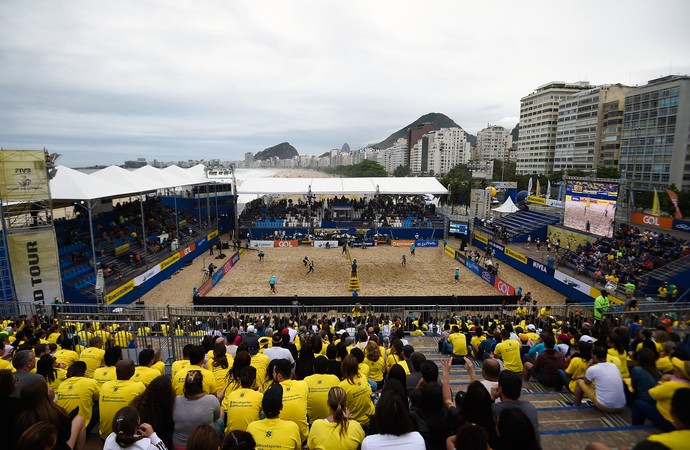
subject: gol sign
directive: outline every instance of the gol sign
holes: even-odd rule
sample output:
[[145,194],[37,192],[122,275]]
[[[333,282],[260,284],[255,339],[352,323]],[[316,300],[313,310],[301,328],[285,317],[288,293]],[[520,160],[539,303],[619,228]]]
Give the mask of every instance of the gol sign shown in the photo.
[[672,229],[673,225],[673,220],[669,218],[638,213],[632,213],[631,216],[631,222],[648,226],[653,226],[666,229]]

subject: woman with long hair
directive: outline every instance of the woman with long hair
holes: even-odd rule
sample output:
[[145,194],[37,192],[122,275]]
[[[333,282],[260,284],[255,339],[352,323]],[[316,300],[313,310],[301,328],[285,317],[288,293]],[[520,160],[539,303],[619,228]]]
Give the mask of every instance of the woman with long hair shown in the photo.
[[382,394],[376,406],[375,418],[378,430],[378,434],[373,434],[368,436],[363,440],[361,450],[371,450],[381,448],[393,448],[398,447],[402,449],[413,448],[417,448],[421,449],[425,448],[424,440],[418,432],[414,431],[407,409],[402,398],[398,395],[391,391]]
[[255,450],[255,441],[252,435],[246,431],[234,430],[226,434],[220,447],[220,450]]
[[366,351],[364,363],[369,367],[368,379],[376,384],[375,390],[382,390],[384,377],[387,371],[387,368],[379,346],[374,340],[370,340],[366,345],[365,350]]
[[649,395],[649,390],[657,385],[661,377],[661,373],[656,366],[656,355],[650,348],[642,348],[637,354],[637,360],[638,364],[631,370],[631,383],[635,400],[645,402],[653,405],[657,402]]
[[228,374],[231,361],[227,354],[227,349],[224,343],[220,342],[213,345],[213,358],[212,362],[209,366],[209,370],[211,370],[214,376],[217,386],[223,386]]
[[112,425],[113,432],[107,437],[102,450],[120,450],[124,449],[141,450],[167,450],[167,448],[161,439],[157,435],[153,428],[150,424],[141,422],[137,410],[131,407],[124,407],[114,415]]
[[188,434],[199,425],[206,424],[216,429],[216,422],[220,416],[220,407],[217,396],[205,393],[203,387],[203,376],[200,370],[189,370],[186,376],[183,391],[184,395],[176,397],[173,413],[174,428],[173,439],[173,450],[186,450]]
[[47,383],[36,382],[25,385],[21,391],[21,408],[18,413],[15,422],[14,432],[17,440],[31,425],[42,421],[55,427],[58,434],[56,449],[71,450],[80,450],[84,448],[86,435],[84,420],[82,416],[77,415],[73,418],[62,408],[55,404],[49,396]]
[[245,350],[240,350],[239,347],[234,359],[232,368],[228,371],[223,383],[226,387],[224,393],[225,399],[233,391],[241,388],[241,372],[243,368],[251,365],[251,355]]
[[308,441],[308,446],[310,450],[355,450],[359,448],[365,436],[364,431],[359,423],[354,420],[350,420],[350,413],[346,406],[347,398],[346,392],[340,387],[334,386],[329,391],[327,399],[327,403],[330,411],[330,415],[324,419],[315,421],[312,425],[309,434]]
[[415,429],[421,434],[425,441],[427,450],[444,450],[446,446],[446,440],[450,434],[448,431],[446,409],[444,404],[442,388],[438,382],[427,382],[421,389],[420,401],[418,406],[412,406],[410,415]]
[[314,352],[308,340],[304,340],[301,346],[297,360],[295,366],[295,375],[298,380],[303,380],[307,376],[314,374],[314,368],[313,366],[315,358]]
[[168,449],[173,449],[172,439],[174,427],[173,416],[173,411],[175,400],[175,393],[170,378],[164,376],[160,376],[151,381],[143,393],[133,400],[130,406],[134,408],[138,411],[141,421],[150,424]]
[[218,450],[220,443],[216,431],[207,424],[197,426],[188,436],[187,450]]
[[16,450],[52,450],[56,448],[58,435],[56,427],[43,421],[35,424],[28,428],[21,436],[16,446]]
[[374,414],[374,406],[371,397],[371,388],[367,380],[362,378],[358,369],[358,361],[356,357],[352,355],[348,355],[344,359],[341,366],[341,370],[343,379],[338,385],[347,393],[347,404],[352,414],[352,418],[358,422],[364,427],[368,427],[370,420],[369,416]]
[[518,408],[507,408],[503,410],[498,418],[497,428],[498,438],[498,444],[491,447],[497,450],[510,450],[514,449],[527,450],[539,450],[540,446],[532,423],[526,415]]
[[65,369],[59,368],[57,366],[57,362],[53,356],[48,354],[43,354],[36,362],[36,373],[44,377],[49,387],[55,392],[59,386],[67,377],[67,373]]

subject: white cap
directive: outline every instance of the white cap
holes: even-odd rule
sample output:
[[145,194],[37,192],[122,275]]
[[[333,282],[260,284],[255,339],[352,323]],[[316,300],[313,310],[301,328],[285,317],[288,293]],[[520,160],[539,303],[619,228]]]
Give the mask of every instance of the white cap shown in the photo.
[[527,327],[527,329],[532,331],[536,331],[536,326],[533,324],[529,324]]
[[250,333],[256,332],[255,331],[255,327],[253,325],[249,325],[247,328],[247,332]]
[[592,343],[596,341],[597,340],[588,335],[582,335],[579,340],[581,342]]

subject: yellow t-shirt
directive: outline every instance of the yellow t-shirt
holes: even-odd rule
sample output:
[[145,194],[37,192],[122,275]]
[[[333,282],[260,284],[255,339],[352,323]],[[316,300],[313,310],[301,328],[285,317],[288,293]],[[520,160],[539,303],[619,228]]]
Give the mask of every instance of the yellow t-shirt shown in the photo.
[[246,431],[247,427],[251,422],[259,420],[259,416],[262,406],[263,393],[245,388],[241,388],[232,392],[227,398],[227,415],[226,426],[224,432],[226,434],[234,430]]
[[658,370],[665,374],[674,372],[673,371],[674,367],[669,356],[663,356],[665,357],[660,357],[656,362],[656,366]]
[[253,437],[255,441],[257,450],[301,450],[302,446],[300,436],[299,427],[293,422],[276,418],[253,421],[247,426],[247,430]]
[[267,369],[270,362],[269,357],[261,353],[256,353],[258,354],[252,356],[250,365],[256,369],[256,381],[259,386],[266,392],[265,380]]
[[307,410],[310,423],[314,423],[315,420],[326,418],[330,413],[327,402],[328,394],[331,388],[338,385],[341,382],[337,376],[330,374],[315,374],[303,378],[308,387]]
[[448,336],[447,341],[452,344],[453,350],[453,354],[457,356],[464,356],[468,354],[467,347],[466,336],[462,333],[452,333]]
[[107,366],[105,367],[99,368],[95,370],[93,378],[102,386],[105,382],[115,380],[117,379],[116,372],[116,366]]
[[99,433],[102,439],[106,439],[108,435],[112,432],[112,422],[115,415],[120,409],[131,404],[136,397],[145,391],[145,387],[143,383],[129,380],[115,380],[104,383],[101,387],[99,401],[100,414]]
[[649,394],[656,402],[656,406],[659,413],[667,420],[673,424],[673,419],[670,413],[671,406],[671,402],[673,395],[677,389],[686,388],[690,388],[690,382],[674,380],[663,382],[649,390]]
[[369,416],[374,414],[374,406],[371,399],[371,388],[367,380],[360,377],[356,376],[351,384],[347,379],[340,381],[339,386],[345,390],[347,395],[346,405],[351,412],[351,418],[357,421],[363,426],[368,426],[370,421]]
[[11,363],[12,362],[4,359],[0,359],[0,370],[9,369],[11,370],[12,368]]
[[522,372],[523,368],[521,357],[521,345],[513,339],[507,339],[497,344],[494,350],[494,354],[501,357],[503,360],[505,369],[514,372]]
[[476,336],[476,335],[472,337],[470,342],[471,346],[476,346],[478,347],[482,341],[486,340],[486,337],[484,336]]
[[49,343],[57,343],[57,339],[62,335],[59,333],[51,333],[48,337],[47,339]]
[[365,357],[364,363],[369,366],[369,373],[368,378],[374,381],[378,382],[382,381],[384,377],[385,363],[383,357],[379,357],[376,361],[372,361]]
[[336,422],[328,422],[324,420],[319,420],[314,422],[309,433],[308,440],[308,446],[310,450],[357,450],[360,446],[366,434],[359,423],[354,420],[350,420],[344,436],[341,436],[341,428]]
[[193,370],[197,370],[201,371],[203,378],[203,388],[205,393],[208,394],[215,395],[218,389],[212,372],[197,365],[189,365],[178,371],[172,379],[173,388],[174,388],[177,396],[182,396],[185,382],[188,371]]
[[67,412],[71,412],[74,408],[79,407],[79,414],[83,417],[86,424],[88,425],[92,416],[94,402],[99,400],[100,387],[97,381],[90,378],[80,377],[71,377],[62,382],[56,391],[56,401],[57,405],[63,407]]
[[228,372],[232,369],[232,361],[229,357],[230,365],[224,369],[220,366],[215,366],[215,367],[210,364],[208,365],[208,369],[213,373],[216,384],[219,390],[225,389]]
[[[394,365],[402,361],[404,361],[403,358],[395,354],[389,354],[389,355],[386,360],[386,366],[388,370],[389,371],[393,365]],[[403,364],[403,368],[405,365],[407,364]]]
[[630,378],[629,372],[625,358],[624,354],[622,359],[617,352],[613,349],[609,349],[607,353],[607,359],[606,357],[607,362],[610,362],[616,365],[619,370],[623,379]]
[[[56,377],[54,381],[49,383],[48,384],[49,387],[55,392],[63,381],[65,381],[66,377],[66,369],[56,368]],[[35,369],[31,371],[33,372],[31,373],[35,373]]]
[[79,359],[78,353],[72,350],[68,350],[60,349],[55,352],[54,355],[56,361],[64,364],[67,369],[70,365]]
[[307,421],[307,403],[309,391],[309,386],[302,380],[285,380],[280,383],[283,388],[283,408],[280,414],[281,419],[292,421],[297,424],[299,428],[301,441],[306,441],[309,429]]
[[177,373],[178,371],[187,366],[191,363],[188,359],[184,359],[182,360],[174,361],[171,366],[171,376],[174,377]]
[[358,370],[360,375],[365,378],[368,378],[369,376],[370,367],[365,363],[367,362],[363,362],[358,364]]
[[682,429],[664,433],[652,435],[647,438],[648,441],[661,443],[670,449],[679,449],[688,448],[688,442],[690,442],[690,429]]
[[80,355],[80,360],[86,363],[86,377],[93,378],[94,371],[99,368],[103,365],[105,350],[94,347],[90,347],[83,350]]
[[130,342],[132,341],[133,337],[132,333],[125,331],[118,331],[114,336],[114,344],[119,346],[123,348],[128,348]]
[[94,335],[102,338],[104,343],[104,344],[110,341],[111,339],[111,335],[110,331],[106,330],[99,329],[94,332]]
[[135,369],[135,373],[130,380],[142,382],[146,387],[157,377],[161,376],[159,371],[150,367],[144,366],[137,366]]
[[569,384],[569,389],[573,394],[576,388],[577,383],[576,381],[577,377],[584,376],[587,368],[587,362],[579,357],[575,357],[571,359],[571,360],[565,372],[570,376],[571,380]]

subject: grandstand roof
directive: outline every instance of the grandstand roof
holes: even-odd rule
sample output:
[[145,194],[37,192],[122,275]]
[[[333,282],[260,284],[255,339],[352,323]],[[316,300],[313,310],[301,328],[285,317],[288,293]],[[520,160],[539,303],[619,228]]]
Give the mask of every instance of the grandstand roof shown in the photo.
[[447,189],[434,177],[411,177],[407,178],[391,177],[374,177],[372,178],[250,178],[244,181],[238,188],[238,194],[277,194],[281,195],[292,194],[333,194],[337,195],[352,194],[380,194],[397,195],[440,194],[448,194]]

